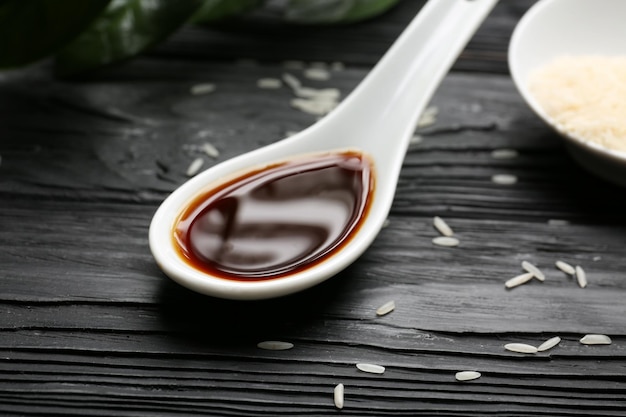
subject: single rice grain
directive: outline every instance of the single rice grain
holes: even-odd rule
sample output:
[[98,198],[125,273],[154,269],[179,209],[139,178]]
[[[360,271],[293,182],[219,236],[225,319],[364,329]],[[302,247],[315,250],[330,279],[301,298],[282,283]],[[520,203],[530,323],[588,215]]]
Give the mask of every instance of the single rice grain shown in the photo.
[[291,74],[289,73],[284,73],[282,77],[283,81],[293,90],[295,91],[302,87],[300,80]]
[[557,219],[550,219],[549,218],[548,223],[550,226],[566,226],[570,224],[571,223],[567,220]]
[[211,93],[215,91],[216,89],[216,85],[212,83],[203,83],[201,84],[193,85],[190,89],[190,93],[193,95],[202,95]]
[[518,343],[511,343],[504,345],[504,348],[512,352],[521,353],[535,353],[538,351],[537,347],[528,344]]
[[505,287],[510,289],[526,283],[530,281],[534,276],[532,273],[528,272],[529,273],[522,274],[517,276],[510,279],[505,282]]
[[436,123],[436,117],[438,113],[438,108],[435,106],[430,106],[425,109],[420,116],[417,124],[417,128],[422,128],[430,126]]
[[444,236],[445,236],[449,237],[454,235],[453,231],[447,223],[441,218],[437,216],[436,215],[433,219],[433,224],[436,229]]
[[295,108],[309,114],[315,115],[322,116],[328,113],[336,107],[337,103],[333,101],[328,101],[312,100],[299,98],[291,99],[291,105]]
[[523,261],[521,267],[526,271],[533,274],[535,278],[536,278],[541,281],[545,281],[545,274],[538,268],[533,264],[527,261]]
[[314,67],[310,67],[310,68],[305,69],[303,75],[307,78],[312,80],[323,81],[330,79],[330,72],[325,68]]
[[581,288],[585,288],[588,284],[586,276],[586,273],[581,266],[576,266],[575,269],[576,277],[578,284]]
[[582,338],[580,339],[580,343],[587,345],[597,345],[599,344],[604,345],[608,345],[612,343],[612,341],[610,337],[606,335],[598,334],[587,334]]
[[191,162],[186,171],[186,175],[189,177],[195,176],[201,169],[202,166],[204,162],[202,158],[197,158]]
[[344,392],[345,390],[344,385],[340,383],[340,384],[336,385],[334,389],[334,403],[337,409],[342,409],[344,406]]
[[492,182],[496,184],[503,185],[512,185],[517,183],[517,177],[513,175],[507,174],[496,174],[491,177]]
[[432,238],[432,243],[438,246],[447,247],[454,247],[459,246],[460,242],[457,238],[445,236],[440,236],[433,239]]
[[480,378],[481,377],[481,373],[474,371],[460,371],[455,374],[455,379],[458,381],[468,381]]
[[565,273],[574,276],[576,271],[574,267],[567,263],[559,260],[555,262],[555,266],[560,270]]
[[201,150],[208,156],[212,158],[216,158],[219,157],[220,153],[219,151],[213,144],[206,142],[201,145]]
[[277,341],[264,341],[257,344],[257,347],[261,349],[268,350],[272,350],[276,351],[287,350],[291,349],[295,346],[293,344],[289,342]]
[[334,71],[341,71],[345,69],[345,66],[343,62],[335,61],[330,64],[330,69]]
[[544,342],[539,346],[537,347],[537,351],[539,352],[546,351],[553,348],[558,345],[561,341],[560,337],[556,336],[549,339]]
[[377,316],[383,316],[388,314],[392,312],[395,308],[395,301],[391,300],[380,306],[376,311]]
[[360,371],[368,373],[378,374],[382,374],[385,372],[385,368],[382,366],[373,364],[365,363],[357,363],[356,366]]
[[338,101],[341,95],[340,89],[334,88],[330,88],[318,89],[307,87],[301,87],[294,90],[295,95],[301,98],[306,98],[318,100],[323,101]]
[[262,89],[277,89],[281,87],[283,83],[280,79],[274,78],[262,78],[257,80],[257,87],[258,87]]
[[507,159],[512,159],[517,158],[518,154],[517,150],[513,149],[496,149],[491,152],[491,157],[494,159],[500,159],[498,160]]

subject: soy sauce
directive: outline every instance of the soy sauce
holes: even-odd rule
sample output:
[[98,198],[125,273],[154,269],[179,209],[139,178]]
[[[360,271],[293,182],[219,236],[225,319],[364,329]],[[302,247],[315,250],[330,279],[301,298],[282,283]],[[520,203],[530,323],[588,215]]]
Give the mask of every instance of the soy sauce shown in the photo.
[[246,173],[195,198],[182,212],[173,231],[175,246],[185,261],[196,269],[226,279],[241,281],[258,281],[283,277],[306,269],[325,260],[343,246],[349,244],[351,237],[364,221],[373,197],[374,179],[372,162],[356,150],[304,157],[272,165]]

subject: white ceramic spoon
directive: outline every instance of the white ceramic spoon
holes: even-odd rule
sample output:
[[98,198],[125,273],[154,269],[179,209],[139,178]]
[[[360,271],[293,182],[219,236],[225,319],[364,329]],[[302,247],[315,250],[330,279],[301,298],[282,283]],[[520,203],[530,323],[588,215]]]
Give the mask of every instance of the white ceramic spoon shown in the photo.
[[605,179],[626,187],[626,153],[612,150],[584,138],[578,137],[562,128],[548,116],[529,90],[528,81],[531,73],[559,56],[594,55],[617,56],[626,56],[626,0],[540,0],[525,14],[516,27],[509,48],[509,66],[512,77],[521,95],[539,117],[561,134],[570,153],[576,161],[591,172]]
[[[291,137],[224,162],[201,173],[182,185],[165,200],[154,215],[149,232],[150,247],[157,264],[173,280],[197,292],[228,299],[262,299],[281,296],[311,287],[335,275],[356,260],[370,245],[383,225],[392,203],[400,170],[408,144],[420,115],[440,82],[470,38],[498,0],[430,0],[359,86],[331,113],[314,125]],[[298,155],[337,150],[347,148],[359,150],[370,156],[375,165],[376,185],[370,209],[364,221],[348,245],[316,265],[285,277],[258,281],[236,281],[209,275],[192,267],[179,256],[172,238],[175,222],[183,209],[202,191],[228,177]]]

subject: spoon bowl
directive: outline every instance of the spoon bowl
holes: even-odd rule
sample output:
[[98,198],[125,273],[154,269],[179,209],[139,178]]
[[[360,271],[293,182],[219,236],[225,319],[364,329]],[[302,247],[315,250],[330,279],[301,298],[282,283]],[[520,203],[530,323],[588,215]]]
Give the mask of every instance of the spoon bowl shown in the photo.
[[[370,245],[382,227],[390,209],[404,155],[420,114],[461,50],[498,0],[430,0],[380,61],[350,95],[343,100],[337,108],[314,125],[291,137],[224,162],[199,174],[182,185],[163,202],[155,214],[150,226],[149,238],[150,248],[159,267],[173,280],[197,292],[221,298],[247,300],[277,297],[306,289],[335,275],[357,259]],[[181,213],[195,197],[247,172],[306,154],[334,153],[349,149],[365,154],[373,163],[375,185],[368,212],[348,243],[311,267],[282,277],[263,280],[231,280],[205,273],[189,265],[176,249],[173,232]]]
[[567,149],[575,160],[586,169],[600,177],[626,187],[626,153],[610,149],[562,129],[543,109],[529,90],[528,84],[531,73],[560,56],[600,55],[607,56],[626,56],[626,25],[623,20],[626,15],[626,0],[540,0],[531,7],[515,28],[509,47],[509,65],[511,74],[519,92],[534,112],[564,138]]

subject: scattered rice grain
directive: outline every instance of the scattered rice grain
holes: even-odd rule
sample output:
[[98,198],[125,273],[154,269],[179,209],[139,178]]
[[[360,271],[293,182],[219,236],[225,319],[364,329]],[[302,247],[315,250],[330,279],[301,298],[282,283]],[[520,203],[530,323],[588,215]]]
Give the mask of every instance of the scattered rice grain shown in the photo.
[[201,149],[206,155],[210,157],[215,158],[219,157],[220,153],[218,149],[212,144],[210,143],[206,142],[201,145]]
[[537,351],[539,352],[546,351],[553,348],[558,345],[561,341],[560,337],[556,336],[549,339],[544,342],[539,346],[537,347]]
[[261,349],[268,350],[272,350],[276,351],[287,350],[291,349],[295,346],[292,343],[280,341],[264,341],[257,344],[257,347]]
[[534,277],[541,281],[545,281],[545,274],[538,268],[533,264],[527,261],[523,261],[521,265],[524,270],[534,275]]
[[200,170],[204,162],[202,158],[196,158],[195,160],[191,162],[186,171],[186,175],[189,177],[195,176]]
[[504,148],[502,149],[496,149],[491,152],[491,157],[494,159],[513,159],[517,157],[518,155],[518,151],[514,149],[508,149]]
[[480,378],[481,377],[481,373],[474,371],[460,371],[455,374],[455,377],[457,381],[468,381]]
[[395,308],[395,302],[392,300],[387,302],[378,308],[376,311],[377,316],[383,316],[388,314],[392,312]]
[[570,224],[571,223],[567,220],[557,219],[549,219],[548,222],[549,225],[554,226],[566,226]]
[[385,228],[389,226],[391,222],[387,217],[383,223],[382,228]]
[[344,63],[337,61],[330,63],[330,69],[334,71],[341,71],[345,69],[345,67]]
[[531,280],[534,276],[531,272],[523,274],[517,276],[510,279],[505,282],[505,287],[510,289],[526,283]]
[[340,384],[336,385],[334,389],[334,403],[337,409],[342,409],[344,406],[344,385],[340,383]]
[[311,67],[304,70],[303,75],[307,78],[312,80],[323,81],[330,79],[330,72],[325,68],[315,67]]
[[322,116],[328,113],[334,109],[337,105],[337,103],[333,101],[316,100],[314,99],[312,100],[299,98],[291,99],[291,105],[295,108],[309,114],[320,116]]
[[291,74],[289,73],[284,73],[282,77],[283,80],[287,86],[288,86],[295,91],[302,87],[300,80]]
[[205,138],[213,135],[214,133],[213,131],[209,129],[204,129],[206,130],[201,130],[197,132],[196,136],[199,138]]
[[440,236],[433,239],[432,238],[432,243],[438,246],[447,247],[454,247],[459,246],[460,242],[457,238],[445,236]]
[[555,266],[560,270],[565,273],[574,276],[576,271],[574,267],[567,263],[559,260],[555,262]]
[[447,223],[441,218],[437,216],[436,215],[433,219],[433,224],[436,229],[444,236],[445,236],[449,237],[454,235],[453,231]]
[[195,95],[202,95],[211,93],[215,91],[216,89],[216,85],[212,83],[201,83],[203,84],[199,84],[193,85],[190,89],[190,94]]
[[474,113],[478,113],[482,111],[483,110],[483,106],[481,104],[477,103],[472,103],[470,106],[470,111]]
[[421,128],[430,126],[436,123],[436,117],[438,113],[438,108],[435,106],[430,106],[425,109],[420,116],[417,124],[417,128]]
[[286,137],[288,137],[296,135],[296,134],[300,132],[298,131],[286,131],[285,134]]
[[316,89],[308,87],[301,87],[294,90],[294,94],[299,97],[304,98],[309,98],[321,100],[330,100],[335,101],[339,99],[341,94],[339,89],[335,88]]
[[356,366],[360,371],[368,373],[378,374],[382,374],[385,372],[385,368],[382,366],[373,364],[363,363],[357,363]]
[[576,278],[578,283],[581,288],[585,288],[588,284],[586,276],[586,272],[584,271],[582,267],[578,266],[575,267]]
[[262,78],[257,80],[257,87],[264,89],[277,89],[281,87],[282,87],[282,82],[280,79],[274,78]]
[[512,185],[516,183],[517,183],[518,178],[516,176],[508,174],[496,174],[491,177],[492,182],[501,185]]
[[535,353],[539,350],[536,347],[528,344],[518,343],[510,343],[503,346],[507,350],[518,353]]
[[603,258],[600,256],[594,256],[592,260],[595,261],[599,261]]
[[599,344],[608,345],[612,343],[612,341],[610,337],[606,335],[598,334],[587,334],[582,338],[580,339],[580,343],[587,345],[597,345]]
[[419,144],[423,142],[423,136],[419,135],[416,134],[411,137],[409,144],[411,145],[415,145]]

